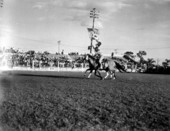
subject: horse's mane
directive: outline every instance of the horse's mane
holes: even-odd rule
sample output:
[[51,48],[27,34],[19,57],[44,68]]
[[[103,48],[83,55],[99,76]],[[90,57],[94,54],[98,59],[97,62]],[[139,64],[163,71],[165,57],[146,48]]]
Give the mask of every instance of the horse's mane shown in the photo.
[[[87,54],[87,55],[91,60],[88,60],[89,61],[89,66],[94,68],[94,65],[92,61],[96,62],[96,59],[91,55],[90,54]],[[91,60],[93,60],[91,61]]]
[[88,54],[87,54],[91,59],[95,60],[95,59],[92,55]]

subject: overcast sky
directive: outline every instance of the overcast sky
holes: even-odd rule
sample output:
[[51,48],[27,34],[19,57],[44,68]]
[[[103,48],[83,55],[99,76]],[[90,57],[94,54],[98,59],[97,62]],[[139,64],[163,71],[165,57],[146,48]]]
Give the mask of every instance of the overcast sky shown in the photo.
[[66,53],[71,52],[77,52],[81,53],[90,52],[86,49],[90,44],[89,34],[88,36],[87,27],[92,27],[92,20],[89,16],[89,12],[95,7],[100,13],[99,19],[96,20],[95,25],[100,31],[100,35],[99,37],[102,43],[101,50],[102,54],[109,54],[116,49],[119,53],[123,53],[126,51],[132,51],[135,53],[141,50],[145,50],[147,53],[147,57],[152,58],[170,58],[170,0],[4,0],[3,8],[0,8],[0,41],[1,47],[3,46],[19,48],[25,51],[32,49],[36,51],[48,51],[52,53],[58,51],[58,46],[57,41],[61,40],[60,52],[63,48]]

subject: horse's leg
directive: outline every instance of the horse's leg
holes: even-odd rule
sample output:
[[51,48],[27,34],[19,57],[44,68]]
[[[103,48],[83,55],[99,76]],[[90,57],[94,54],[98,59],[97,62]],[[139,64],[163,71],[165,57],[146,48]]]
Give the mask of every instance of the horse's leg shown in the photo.
[[112,80],[113,76],[113,72],[111,72],[110,77]]
[[87,71],[91,70],[89,69],[87,69],[84,73],[84,78],[86,75]]
[[97,70],[95,70],[95,74],[94,72],[95,76],[99,77],[101,76],[97,75]]
[[87,69],[84,73],[84,77],[85,77],[87,72],[89,69]]
[[104,78],[105,79],[109,76],[109,72],[107,70],[106,75]]
[[88,76],[88,78],[90,78],[92,74],[92,70],[90,70],[90,72]]
[[100,77],[100,79],[103,79],[99,70],[97,70],[98,73]]
[[111,78],[116,79],[115,72],[116,71],[112,71]]
[[[101,79],[102,79],[102,77],[99,71],[97,70],[95,70],[95,75]],[[98,74],[97,75],[97,73],[98,73]]]

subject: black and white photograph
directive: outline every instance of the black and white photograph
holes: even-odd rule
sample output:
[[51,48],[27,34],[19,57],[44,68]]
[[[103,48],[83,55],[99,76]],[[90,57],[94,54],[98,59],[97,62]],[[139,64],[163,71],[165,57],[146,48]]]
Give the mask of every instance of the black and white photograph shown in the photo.
[[170,131],[170,0],[0,0],[0,131]]

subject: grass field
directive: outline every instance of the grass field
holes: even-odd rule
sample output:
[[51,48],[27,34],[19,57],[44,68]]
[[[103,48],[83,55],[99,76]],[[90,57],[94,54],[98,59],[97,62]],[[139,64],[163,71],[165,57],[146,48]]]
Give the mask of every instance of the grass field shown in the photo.
[[101,131],[105,130],[112,131],[126,131],[130,130],[149,131],[166,131],[170,130],[170,75],[164,75],[139,74],[135,73],[117,73],[117,80],[100,80],[94,76],[90,79],[83,79],[83,72],[52,72],[12,71],[0,73],[1,94],[0,117],[1,129],[5,130],[16,131],[20,130],[21,131],[53,131],[60,130],[64,131],[73,130],[86,130]]

